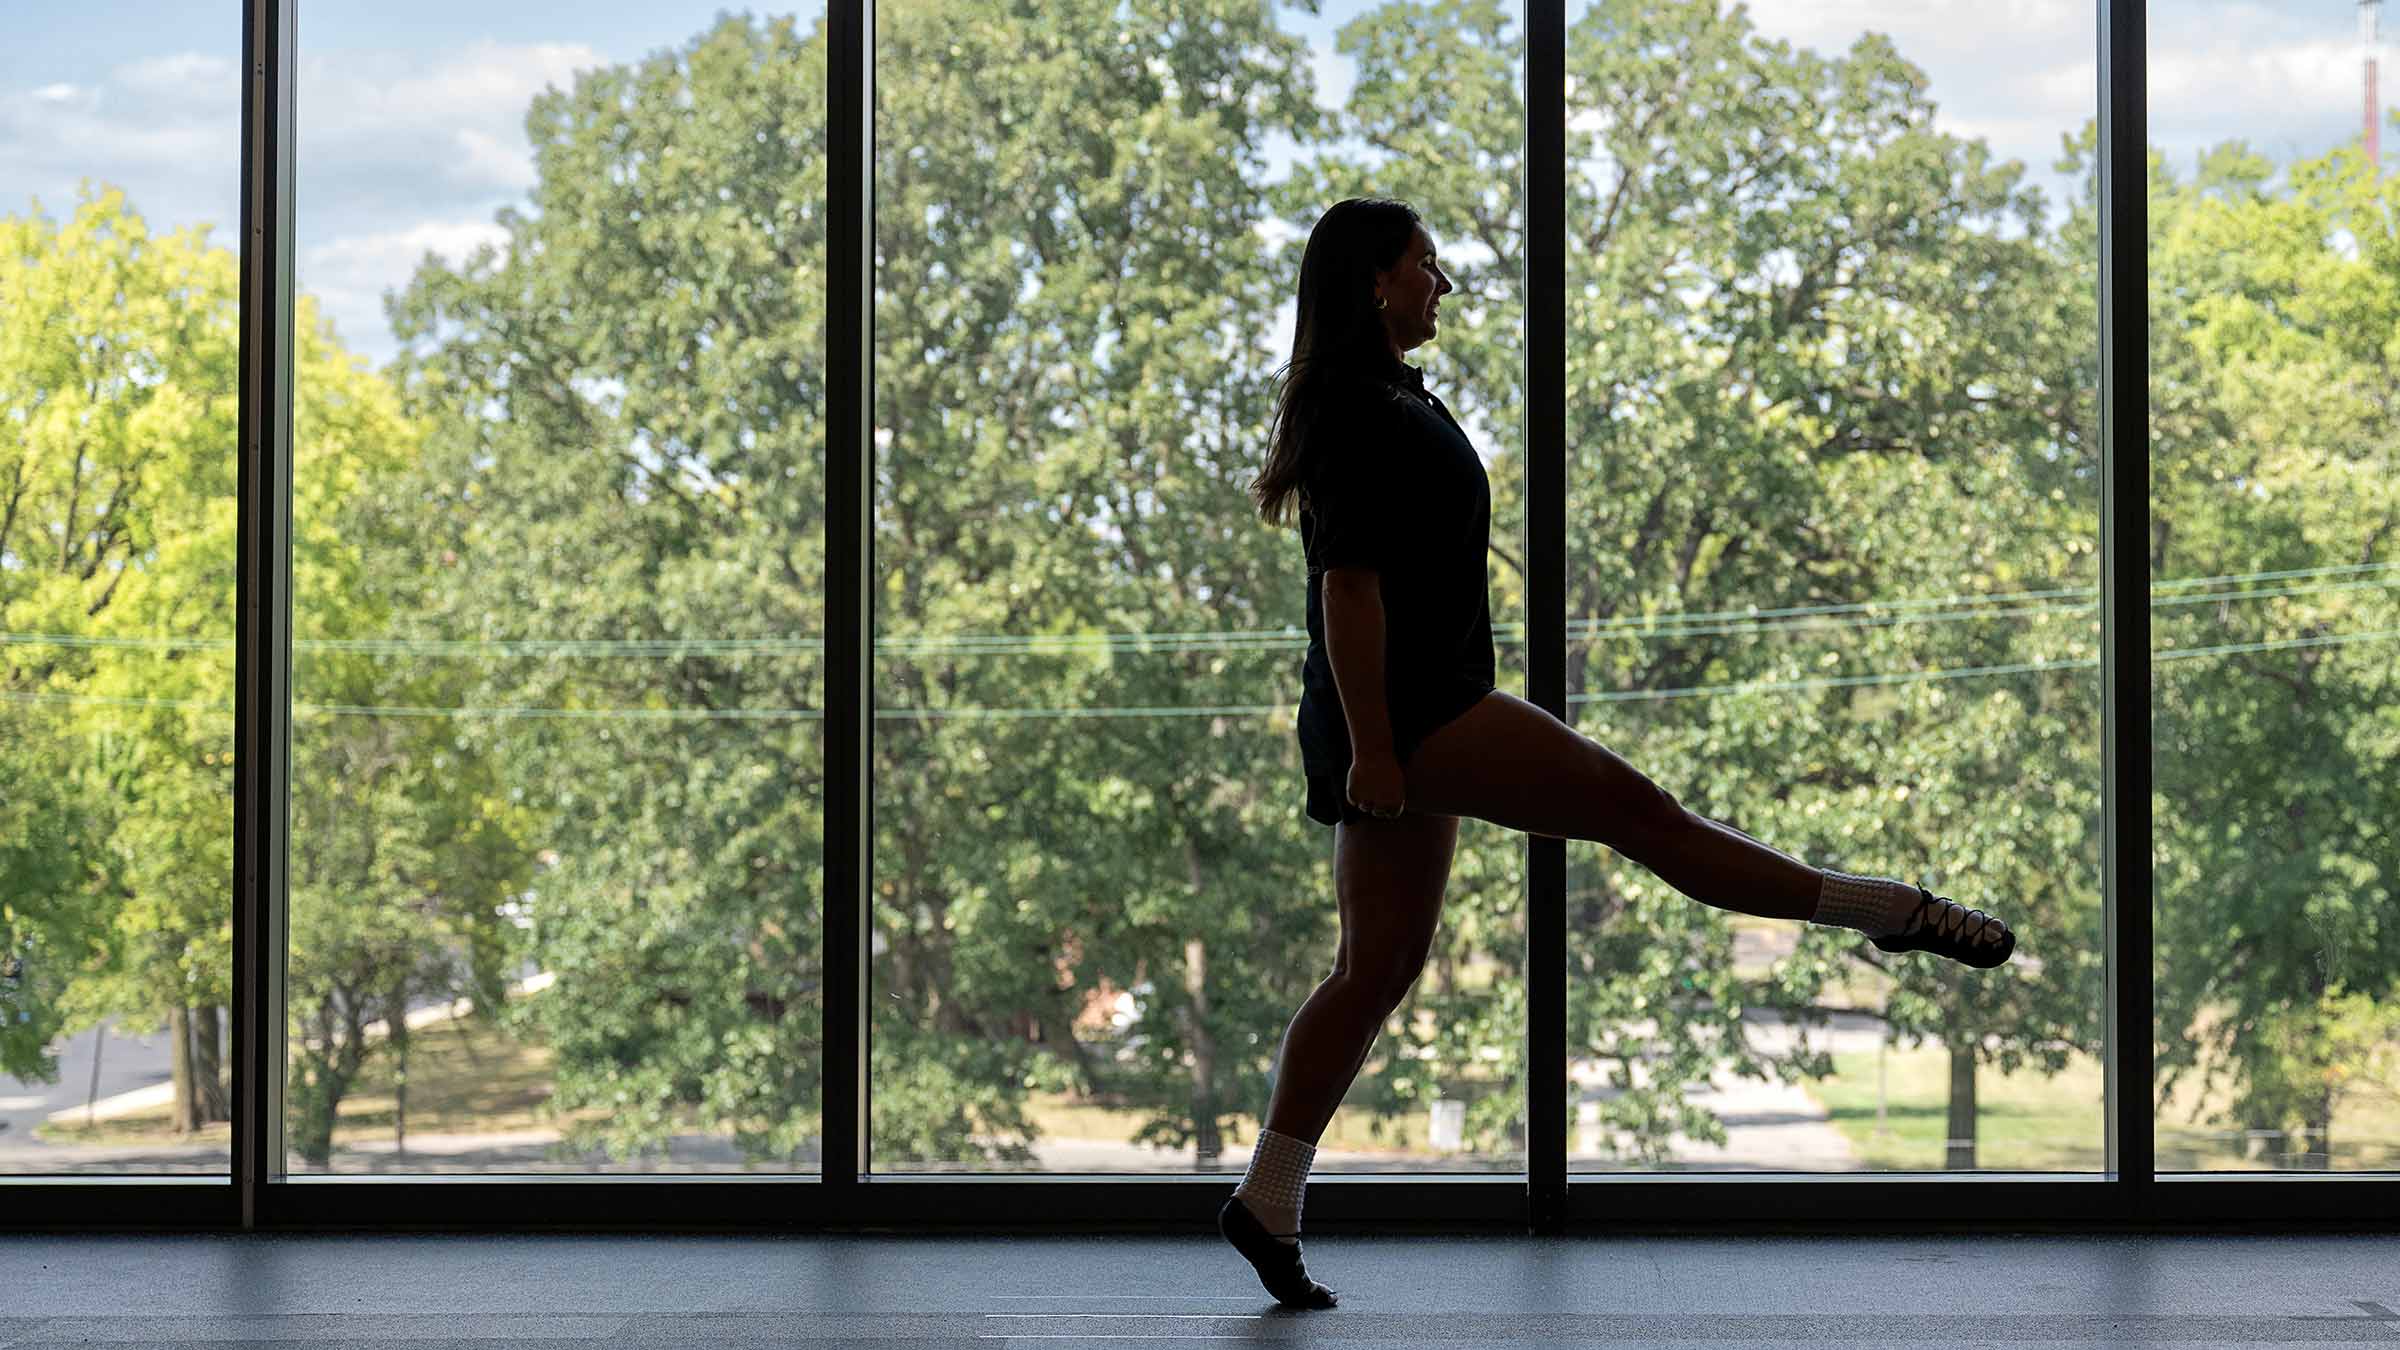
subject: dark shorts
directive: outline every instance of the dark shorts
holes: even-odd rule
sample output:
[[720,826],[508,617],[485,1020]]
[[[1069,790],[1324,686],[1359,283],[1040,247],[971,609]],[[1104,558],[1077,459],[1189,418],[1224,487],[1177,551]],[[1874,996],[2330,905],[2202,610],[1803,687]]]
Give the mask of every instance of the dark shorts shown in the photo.
[[1306,779],[1306,814],[1312,820],[1329,826],[1344,823],[1354,823],[1369,818],[1348,801],[1346,795],[1347,771],[1309,772]]
[[[1372,819],[1347,800],[1348,764],[1337,766],[1320,762],[1303,764],[1306,781],[1306,814],[1309,819],[1328,826]],[[1404,769],[1417,749],[1432,733],[1464,713],[1492,691],[1489,687],[1475,690],[1452,708],[1445,709],[1440,721],[1396,742],[1394,751]]]

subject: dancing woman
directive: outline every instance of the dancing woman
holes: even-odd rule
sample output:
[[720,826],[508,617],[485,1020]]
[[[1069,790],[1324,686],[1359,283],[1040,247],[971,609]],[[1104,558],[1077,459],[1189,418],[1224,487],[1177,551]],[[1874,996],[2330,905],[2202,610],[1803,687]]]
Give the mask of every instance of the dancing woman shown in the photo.
[[1440,298],[1453,290],[1416,211],[1396,200],[1348,199],[1329,209],[1313,227],[1301,264],[1294,350],[1281,384],[1270,454],[1250,493],[1270,524],[1298,523],[1309,583],[1299,734],[1310,819],[1332,827],[1341,935],[1333,970],[1294,1015],[1281,1047],[1270,1107],[1245,1178],[1218,1215],[1221,1233],[1252,1263],[1267,1290],[1288,1307],[1334,1307],[1337,1296],[1306,1273],[1298,1238],[1306,1180],[1318,1141],[1385,1021],[1418,976],[1430,951],[1461,816],[1548,837],[1599,841],[1695,900],[1734,912],[1854,928],[1885,952],[1926,951],[1984,969],[2006,962],[2016,940],[2004,923],[1901,880],[1821,870],[1688,809],[1619,756],[1535,706],[1497,689],[1487,589],[1489,481],[1467,436],[1402,355],[1436,337]]

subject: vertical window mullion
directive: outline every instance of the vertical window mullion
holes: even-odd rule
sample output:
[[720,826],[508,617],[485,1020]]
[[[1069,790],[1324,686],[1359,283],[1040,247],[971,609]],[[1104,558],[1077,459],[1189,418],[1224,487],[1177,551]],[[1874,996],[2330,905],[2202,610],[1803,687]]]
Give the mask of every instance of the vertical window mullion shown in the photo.
[[[1524,189],[1526,257],[1525,294],[1526,621],[1528,701],[1566,720],[1564,366],[1565,0],[1526,0]],[[1558,839],[1527,835],[1527,1163],[1529,1223],[1535,1231],[1557,1231],[1563,1220],[1566,1190],[1566,1020],[1565,843]]]
[[294,37],[296,0],[245,0],[240,301],[236,688],[235,849],[233,925],[235,1073],[231,1162],[243,1228],[258,1227],[269,1186],[283,1178],[284,1001],[287,921],[286,848],[289,725],[292,430]]
[[[869,657],[873,623],[871,577],[872,407],[871,400],[872,0],[829,0],[827,15],[827,387],[825,417],[826,562],[825,783],[823,859],[823,945],[822,1181],[847,1198],[868,1168],[866,1129],[870,1063],[865,1002],[869,977],[866,914],[871,858]],[[829,1197],[828,1216],[841,1214],[845,1202]]]
[[2152,784],[2147,540],[2150,536],[2148,405],[2146,59],[2144,0],[2102,0],[2099,33],[2100,108],[2099,261],[2101,366],[2099,392],[2101,460],[2104,897],[2106,1008],[2107,1171],[2122,1185],[2127,1217],[2146,1216],[2154,1191],[2152,947]]

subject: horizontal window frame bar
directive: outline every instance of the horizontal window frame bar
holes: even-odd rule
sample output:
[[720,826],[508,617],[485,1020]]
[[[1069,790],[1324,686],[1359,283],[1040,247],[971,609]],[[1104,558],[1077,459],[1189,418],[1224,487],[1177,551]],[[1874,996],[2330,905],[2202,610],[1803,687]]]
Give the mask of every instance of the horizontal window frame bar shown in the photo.
[[[256,1227],[270,1231],[637,1232],[701,1231],[1082,1233],[1207,1230],[1236,1176],[1225,1174],[1131,1178],[1100,1174],[984,1175],[884,1174],[829,1187],[818,1176],[617,1177],[463,1175],[438,1177],[298,1176],[264,1189]],[[2400,1204],[2400,1174],[2163,1173],[2138,1208],[2108,1174],[1714,1174],[1670,1177],[1571,1173],[1555,1231],[1581,1233],[1843,1234],[2107,1229],[2111,1231],[2388,1231]],[[1332,1174],[1311,1176],[1309,1219],[1311,1233],[1526,1232],[1527,1174]],[[33,1229],[216,1230],[231,1226],[233,1189],[220,1178],[212,1185],[36,1180],[11,1190],[40,1211],[0,1227]]]

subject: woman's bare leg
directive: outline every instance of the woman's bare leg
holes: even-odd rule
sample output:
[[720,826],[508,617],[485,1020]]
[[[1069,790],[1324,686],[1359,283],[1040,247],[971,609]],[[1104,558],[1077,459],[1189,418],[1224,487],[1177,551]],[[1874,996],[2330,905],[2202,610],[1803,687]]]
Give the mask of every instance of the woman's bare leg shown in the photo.
[[1411,811],[1394,820],[1370,820],[1336,826],[1334,872],[1342,929],[1334,969],[1293,1016],[1280,1049],[1266,1127],[1314,1145],[1353,1082],[1385,1020],[1421,972],[1435,932],[1459,826],[1457,818]]
[[1805,920],[1815,915],[1824,877],[1818,869],[1687,808],[1620,757],[1538,707],[1496,690],[1424,742],[1406,765],[1406,810],[1475,817],[1528,833],[1601,842],[1647,868],[1688,897],[1720,908],[1772,918]]

